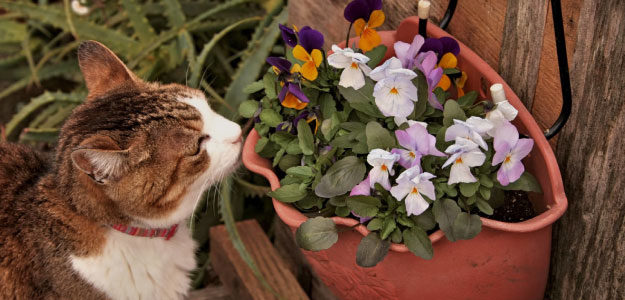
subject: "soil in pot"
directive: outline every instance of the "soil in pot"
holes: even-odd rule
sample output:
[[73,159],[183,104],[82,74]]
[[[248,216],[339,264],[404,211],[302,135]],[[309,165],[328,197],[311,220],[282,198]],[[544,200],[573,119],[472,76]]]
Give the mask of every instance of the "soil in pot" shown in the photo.
[[511,223],[523,222],[536,216],[534,209],[527,192],[521,191],[505,191],[504,204],[495,209],[492,216],[483,215],[483,217],[499,221]]

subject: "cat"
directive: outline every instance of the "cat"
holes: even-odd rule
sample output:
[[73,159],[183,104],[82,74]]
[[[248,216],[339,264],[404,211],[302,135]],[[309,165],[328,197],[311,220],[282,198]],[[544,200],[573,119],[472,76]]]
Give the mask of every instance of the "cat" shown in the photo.
[[54,157],[48,158],[23,145],[0,142],[0,299],[182,299],[186,297],[191,281],[189,272],[195,267],[195,244],[185,223],[192,213],[204,190],[232,172],[239,165],[242,140],[241,127],[212,111],[202,92],[182,85],[144,82],[131,72],[113,52],[96,41],[85,41],[77,49],[79,65],[89,92],[84,103],[76,107],[61,129]]

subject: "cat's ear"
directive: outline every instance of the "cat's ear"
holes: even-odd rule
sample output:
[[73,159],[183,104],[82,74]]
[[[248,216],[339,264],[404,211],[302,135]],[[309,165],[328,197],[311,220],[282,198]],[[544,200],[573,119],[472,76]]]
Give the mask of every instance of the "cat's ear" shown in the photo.
[[124,64],[114,53],[101,43],[94,41],[85,41],[80,44],[78,48],[78,55],[79,65],[84,77],[89,93],[87,99],[93,99],[103,95],[114,89],[125,88],[131,89],[140,81]]
[[87,139],[81,144],[79,149],[75,150],[71,153],[71,158],[75,167],[89,176],[97,182],[105,184],[122,176],[129,165],[130,161],[130,150],[121,150],[119,146],[114,140],[107,136],[101,135],[96,135]]

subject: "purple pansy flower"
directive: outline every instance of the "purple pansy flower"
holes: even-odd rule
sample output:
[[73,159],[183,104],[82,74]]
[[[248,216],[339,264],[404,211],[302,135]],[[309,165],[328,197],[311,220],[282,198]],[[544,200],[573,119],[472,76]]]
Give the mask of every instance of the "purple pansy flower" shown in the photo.
[[296,32],[293,29],[279,23],[279,27],[281,32],[282,39],[284,40],[285,44],[291,47],[295,47],[297,45],[297,41],[298,41]]
[[443,54],[447,53],[451,53],[455,56],[459,55],[460,50],[458,42],[454,39],[449,37],[444,37],[440,38],[429,38],[425,39],[424,43],[419,52],[424,52],[433,51],[438,57],[442,57]]
[[347,5],[344,11],[344,16],[346,20],[352,23],[361,18],[368,22],[370,16],[373,11],[382,9],[382,0],[354,0]]
[[[371,189],[369,180],[369,176],[367,178],[353,188],[352,189],[350,193],[350,196],[362,195],[366,196],[370,196],[371,194]],[[372,217],[363,217],[357,214],[352,211],[352,214],[360,219],[360,223],[364,223],[372,219]]]
[[399,154],[399,164],[405,168],[409,168],[420,165],[421,157],[425,155],[444,156],[446,155],[435,148],[436,137],[428,133],[426,128],[417,122],[405,130],[396,130],[395,134],[399,143],[404,149],[392,149],[391,153]]
[[[269,57],[265,60],[273,66],[274,71],[278,74],[279,79],[282,84],[282,88],[278,96],[281,103],[286,107],[296,108],[292,102],[299,101],[305,103],[311,102],[302,91],[298,83],[294,82],[290,72],[291,62],[283,58],[275,57]],[[283,102],[288,96],[288,103]],[[289,96],[293,95],[296,99],[290,97]],[[304,108],[302,107],[297,109]]]
[[528,155],[532,149],[534,142],[533,140],[528,138],[520,139],[516,127],[507,121],[506,123],[496,130],[493,145],[495,151],[492,162],[493,167],[501,162],[501,166],[497,173],[497,178],[500,183],[505,186],[519,179],[525,170],[524,166],[521,161],[524,157]]
[[433,92],[434,89],[440,80],[443,74],[443,69],[439,67],[436,67],[437,59],[436,54],[431,51],[426,52],[418,54],[416,60],[416,65],[419,70],[425,75],[428,87],[428,101],[432,107],[437,108],[435,109],[443,110],[443,106],[438,100],[436,96]]
[[324,42],[324,36],[318,31],[313,29],[308,26],[305,26],[298,32],[299,42],[302,47],[310,54],[314,49],[322,49]]
[[413,40],[411,44],[399,41],[394,44],[394,48],[397,58],[401,61],[403,68],[409,69],[413,69],[416,64],[415,60],[417,55],[422,47],[424,43],[424,39],[421,35],[416,35]]

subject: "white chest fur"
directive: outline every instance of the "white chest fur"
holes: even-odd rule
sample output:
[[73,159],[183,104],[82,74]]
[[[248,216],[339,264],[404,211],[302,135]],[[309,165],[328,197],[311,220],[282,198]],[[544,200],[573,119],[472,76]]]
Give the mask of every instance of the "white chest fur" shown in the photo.
[[161,238],[134,237],[111,229],[108,235],[106,244],[100,255],[88,257],[70,257],[72,266],[84,279],[113,299],[182,299],[187,295],[190,284],[189,272],[195,267],[195,243],[191,237],[188,229],[181,223],[175,236],[167,241]]

